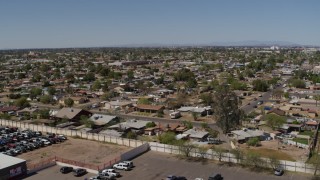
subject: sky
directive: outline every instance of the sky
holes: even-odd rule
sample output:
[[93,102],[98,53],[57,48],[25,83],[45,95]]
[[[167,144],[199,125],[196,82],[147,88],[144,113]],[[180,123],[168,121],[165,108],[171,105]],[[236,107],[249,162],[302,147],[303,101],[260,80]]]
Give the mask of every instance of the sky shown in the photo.
[[133,45],[174,44],[190,44],[195,45],[222,42],[257,41],[284,41],[307,45],[320,45],[320,0],[314,0],[27,0],[2,0],[0,4],[0,49],[39,48],[90,47]]

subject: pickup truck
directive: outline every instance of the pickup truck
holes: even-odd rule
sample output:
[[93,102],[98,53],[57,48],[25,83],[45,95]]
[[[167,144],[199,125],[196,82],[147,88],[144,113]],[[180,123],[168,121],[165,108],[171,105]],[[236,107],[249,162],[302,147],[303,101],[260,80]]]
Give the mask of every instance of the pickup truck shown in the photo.
[[130,168],[127,164],[123,163],[120,163],[113,165],[114,170],[115,169],[124,170],[128,171],[126,170],[130,170]]
[[97,176],[89,178],[91,179],[89,180],[111,180],[115,179],[115,176],[112,175],[107,173],[99,173]]
[[114,169],[105,169],[100,173],[102,174],[106,174],[106,173],[110,175],[111,176],[119,177],[120,175],[120,173],[115,171]]

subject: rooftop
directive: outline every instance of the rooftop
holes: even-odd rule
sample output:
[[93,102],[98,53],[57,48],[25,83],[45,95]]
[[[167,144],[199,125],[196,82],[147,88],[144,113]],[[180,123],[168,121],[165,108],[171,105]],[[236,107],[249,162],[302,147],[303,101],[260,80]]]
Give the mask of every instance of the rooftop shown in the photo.
[[27,161],[19,158],[13,157],[3,154],[0,153],[1,164],[0,165],[0,169],[3,169],[14,165],[20,163],[25,162]]

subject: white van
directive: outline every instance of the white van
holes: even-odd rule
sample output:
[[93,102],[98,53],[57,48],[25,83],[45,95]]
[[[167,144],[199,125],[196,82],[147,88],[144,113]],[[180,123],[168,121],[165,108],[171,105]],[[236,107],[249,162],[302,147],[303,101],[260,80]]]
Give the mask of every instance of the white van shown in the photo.
[[181,117],[181,113],[178,111],[177,112],[173,112],[169,114],[171,119],[175,119]]

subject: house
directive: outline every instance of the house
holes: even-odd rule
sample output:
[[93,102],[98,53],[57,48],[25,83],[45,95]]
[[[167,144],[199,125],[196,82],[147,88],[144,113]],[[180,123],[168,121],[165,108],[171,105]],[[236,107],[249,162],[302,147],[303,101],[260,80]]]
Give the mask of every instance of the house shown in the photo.
[[109,124],[113,124],[117,122],[118,122],[119,118],[118,120],[117,116],[113,116],[101,114],[93,114],[89,119],[94,122],[94,125],[97,126],[104,126]]
[[278,130],[285,133],[289,133],[293,131],[298,131],[299,133],[302,129],[303,124],[283,124],[282,126],[278,128]]
[[[89,101],[87,100],[89,99],[82,97],[70,97],[74,102],[75,105],[79,104],[83,104]],[[65,98],[64,98],[59,100],[59,104],[64,105],[66,104],[64,102]]]
[[237,130],[231,131],[231,133],[229,134],[232,138],[236,140],[240,143],[243,143],[247,141],[252,138],[257,137],[261,140],[265,139],[264,138],[264,132],[259,130],[252,130],[248,129],[244,129],[242,130]]
[[108,102],[104,101],[106,102],[102,102],[100,103],[104,104],[103,110],[104,109],[109,109],[116,110],[114,109],[126,110],[130,108],[131,107],[133,107],[133,102],[129,101],[112,101]]
[[36,108],[27,107],[23,109],[16,112],[17,116],[22,116],[27,115],[25,114],[32,115],[34,113],[38,112],[39,110],[40,109]]
[[179,108],[178,111],[183,112],[196,113],[201,115],[202,116],[208,115],[211,114],[211,107],[195,107],[189,106],[186,106]]
[[16,114],[14,113],[19,110],[19,108],[15,106],[3,106],[5,107],[0,107],[0,113]]
[[172,132],[177,133],[177,128],[182,127],[187,128],[183,126],[180,126],[182,125],[176,123],[164,124],[158,123],[160,124],[158,124],[154,127],[147,128],[144,130],[144,134],[147,135],[158,135],[162,133],[163,132],[170,132],[168,131]]
[[137,111],[142,112],[155,113],[162,112],[165,107],[164,106],[152,105],[139,104],[134,108],[136,112]]
[[277,108],[274,108],[270,110],[267,114],[275,114],[281,116],[285,116],[286,114],[286,112],[282,110]]
[[319,123],[317,121],[311,120],[307,120],[309,121],[305,122],[305,128],[311,130],[315,130],[317,127]]
[[190,129],[182,133],[182,134],[187,135],[188,135],[189,139],[194,140],[202,140],[206,138],[207,138],[207,137],[209,134],[209,132],[201,130],[200,130],[193,128],[194,129]]
[[59,119],[63,119],[65,118],[70,121],[79,121],[83,115],[89,117],[93,116],[92,115],[92,113],[88,111],[82,109],[74,108],[69,108],[65,107],[63,108],[55,114],[55,117]]
[[130,131],[134,132],[138,134],[142,134],[144,131],[146,124],[152,121],[146,121],[131,119],[133,120],[129,120],[125,122],[124,122],[108,127],[108,129],[113,129],[115,130],[127,132]]

